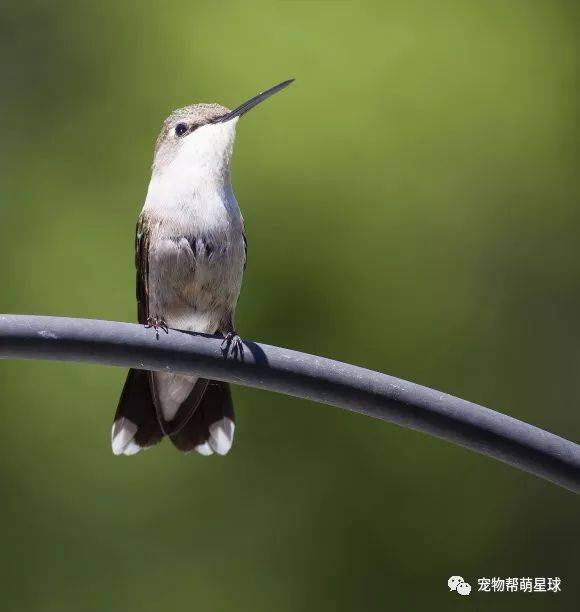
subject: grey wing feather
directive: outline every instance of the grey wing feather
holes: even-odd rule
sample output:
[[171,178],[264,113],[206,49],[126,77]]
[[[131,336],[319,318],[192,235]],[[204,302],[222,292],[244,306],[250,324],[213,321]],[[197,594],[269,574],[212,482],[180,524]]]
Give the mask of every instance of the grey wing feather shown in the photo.
[[247,265],[247,247],[248,243],[247,242],[247,238],[245,232],[245,228],[242,232],[242,236],[244,244],[244,262],[243,269],[245,272]]
[[138,306],[138,322],[142,324],[146,323],[149,316],[148,307],[148,285],[149,263],[148,259],[150,233],[147,221],[144,215],[141,215],[137,223],[135,241],[136,290],[136,295]]

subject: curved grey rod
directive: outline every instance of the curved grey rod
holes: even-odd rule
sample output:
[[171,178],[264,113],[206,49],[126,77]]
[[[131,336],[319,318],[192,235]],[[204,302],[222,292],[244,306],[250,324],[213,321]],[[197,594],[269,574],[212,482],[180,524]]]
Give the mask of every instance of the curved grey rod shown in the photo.
[[97,320],[17,315],[0,315],[0,358],[40,359],[95,363],[152,370],[167,370],[182,373],[196,372],[202,376],[282,393],[336,406],[430,434],[494,458],[580,494],[580,445],[495,411],[419,385],[359,367],[287,349],[245,341],[243,359],[224,358],[221,338],[170,330],[168,334],[160,331],[158,337],[154,331],[135,324]]

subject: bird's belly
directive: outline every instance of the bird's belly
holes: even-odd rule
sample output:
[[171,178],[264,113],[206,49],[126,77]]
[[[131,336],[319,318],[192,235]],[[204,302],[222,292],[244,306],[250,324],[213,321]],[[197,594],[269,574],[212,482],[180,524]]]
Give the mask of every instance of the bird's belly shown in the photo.
[[241,286],[244,261],[243,239],[240,234],[239,239],[222,241],[208,238],[173,238],[160,240],[149,252],[149,314],[161,318],[171,327],[205,333],[215,333],[228,315],[233,315]]

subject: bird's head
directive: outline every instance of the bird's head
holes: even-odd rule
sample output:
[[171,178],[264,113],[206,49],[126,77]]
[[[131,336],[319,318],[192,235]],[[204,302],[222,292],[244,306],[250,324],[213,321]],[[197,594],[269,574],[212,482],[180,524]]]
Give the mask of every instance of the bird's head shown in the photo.
[[235,136],[236,123],[242,115],[275,93],[289,85],[293,80],[283,82],[268,90],[259,94],[232,110],[218,104],[194,104],[174,111],[165,121],[156,142],[153,166],[153,174],[175,173],[182,175],[192,173],[200,177],[229,177],[229,168]]

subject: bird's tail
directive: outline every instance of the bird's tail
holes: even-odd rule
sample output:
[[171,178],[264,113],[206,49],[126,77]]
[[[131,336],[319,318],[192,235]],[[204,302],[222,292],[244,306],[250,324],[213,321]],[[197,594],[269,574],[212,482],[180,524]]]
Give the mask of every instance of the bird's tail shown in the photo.
[[234,412],[230,388],[227,383],[203,379],[198,379],[190,393],[179,407],[176,417],[169,428],[167,422],[160,417],[160,410],[156,408],[154,396],[155,379],[146,371],[130,369],[118,405],[112,429],[112,449],[114,454],[132,455],[159,442],[167,433],[178,450],[186,452],[194,450],[202,455],[210,455],[214,452],[224,456],[232,447],[235,425]]

